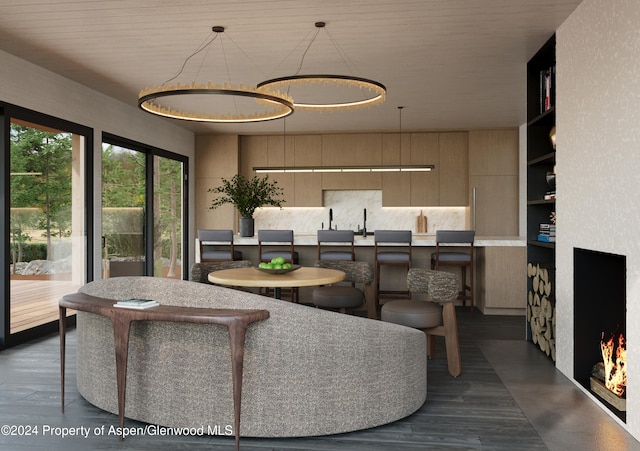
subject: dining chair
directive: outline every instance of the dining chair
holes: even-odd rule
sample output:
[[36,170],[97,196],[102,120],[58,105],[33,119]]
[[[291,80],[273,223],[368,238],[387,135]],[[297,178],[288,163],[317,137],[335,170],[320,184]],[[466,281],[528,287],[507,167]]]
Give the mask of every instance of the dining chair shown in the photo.
[[444,336],[449,373],[455,377],[459,376],[462,370],[456,314],[454,301],[457,299],[459,278],[451,273],[420,268],[411,268],[407,275],[407,284],[410,291],[414,293],[427,293],[427,300],[395,300],[387,302],[381,307],[381,320],[419,329],[425,332],[427,339],[427,355],[430,359],[435,353],[435,336]]
[[362,261],[340,260],[319,260],[314,263],[314,267],[333,269],[341,271],[345,273],[345,278],[342,283],[323,286],[314,289],[312,295],[312,303],[317,307],[335,310],[345,313],[349,309],[354,309],[365,304],[367,308],[368,317],[375,320],[377,316],[377,310],[375,304],[375,297],[372,292],[372,284],[374,280],[374,272],[373,265],[367,262]]

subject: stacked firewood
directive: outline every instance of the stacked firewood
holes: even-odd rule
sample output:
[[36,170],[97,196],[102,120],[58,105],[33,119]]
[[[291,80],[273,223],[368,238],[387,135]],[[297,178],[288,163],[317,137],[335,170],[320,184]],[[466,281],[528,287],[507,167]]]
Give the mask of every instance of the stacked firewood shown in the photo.
[[527,318],[530,327],[532,342],[555,361],[556,359],[556,319],[555,296],[553,291],[555,283],[554,276],[554,270],[539,264],[535,264],[528,263],[528,276],[531,280],[530,289],[528,293]]

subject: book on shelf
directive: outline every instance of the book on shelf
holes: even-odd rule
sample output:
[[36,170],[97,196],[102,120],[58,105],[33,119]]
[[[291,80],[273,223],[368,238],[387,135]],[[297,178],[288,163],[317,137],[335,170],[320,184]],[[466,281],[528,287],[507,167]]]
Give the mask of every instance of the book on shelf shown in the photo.
[[130,299],[126,300],[122,300],[115,303],[113,307],[125,308],[144,309],[161,305],[157,301],[153,300],[145,299]]
[[556,225],[549,223],[540,223],[539,231],[538,235],[537,240],[543,242],[555,242],[556,232]]
[[544,196],[544,200],[552,200],[556,199],[556,194],[555,189],[554,191],[550,191],[546,192]]
[[540,81],[540,112],[541,114],[551,109],[553,102],[555,90],[555,65],[540,71],[539,79]]

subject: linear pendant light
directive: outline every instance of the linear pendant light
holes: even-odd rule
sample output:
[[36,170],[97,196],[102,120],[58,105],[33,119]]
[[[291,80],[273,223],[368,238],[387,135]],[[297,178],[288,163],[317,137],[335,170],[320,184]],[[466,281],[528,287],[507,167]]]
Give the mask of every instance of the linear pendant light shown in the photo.
[[257,173],[331,173],[376,172],[426,172],[431,171],[436,167],[433,165],[387,165],[383,166],[379,165],[373,165],[371,166],[289,166],[259,167],[253,167],[253,170]]

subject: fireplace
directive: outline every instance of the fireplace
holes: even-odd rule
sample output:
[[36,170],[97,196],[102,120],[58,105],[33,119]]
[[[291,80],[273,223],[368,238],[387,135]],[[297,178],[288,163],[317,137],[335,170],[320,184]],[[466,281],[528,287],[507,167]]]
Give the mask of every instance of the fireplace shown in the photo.
[[606,341],[613,337],[616,347],[620,335],[626,336],[626,256],[578,248],[574,248],[574,377],[576,381],[592,392],[597,399],[623,421],[626,421],[626,413],[620,404],[609,399],[608,392],[603,393],[599,390],[593,391],[591,387],[591,376],[594,365],[603,361],[601,345],[602,338]]

